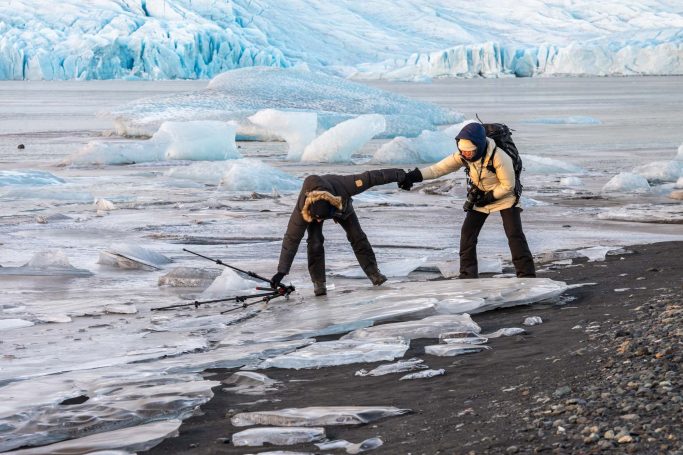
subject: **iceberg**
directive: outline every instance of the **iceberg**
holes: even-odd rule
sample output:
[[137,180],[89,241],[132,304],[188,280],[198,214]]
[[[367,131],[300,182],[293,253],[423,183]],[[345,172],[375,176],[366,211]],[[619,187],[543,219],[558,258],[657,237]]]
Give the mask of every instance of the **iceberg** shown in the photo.
[[187,93],[136,100],[111,111],[118,134],[132,136],[152,136],[164,121],[213,120],[237,122],[237,139],[255,139],[272,140],[272,135],[265,129],[258,130],[248,118],[265,109],[283,110],[317,114],[319,131],[324,131],[342,122],[367,114],[383,115],[386,122],[386,129],[380,137],[392,137],[396,135],[417,135],[425,129],[432,130],[438,125],[454,123],[463,120],[461,114],[427,103],[418,101],[390,92],[320,73],[291,69],[255,67],[237,69],[217,76],[209,83],[206,89]]
[[445,369],[439,369],[435,370],[429,369],[418,372],[402,376],[399,380],[403,380],[424,379],[439,376],[445,375]]
[[213,299],[229,297],[233,295],[237,292],[247,293],[254,293],[256,287],[262,284],[253,280],[244,278],[231,269],[227,268],[216,278],[207,289],[202,292],[200,299]]
[[273,109],[264,109],[247,118],[250,122],[284,139],[287,143],[289,147],[287,159],[293,161],[299,161],[304,151],[305,147],[315,139],[317,132],[317,114],[314,112],[304,112],[280,111]]
[[99,140],[91,141],[80,150],[63,160],[62,165],[86,165],[90,164],[103,165],[118,165],[172,160],[216,161],[240,158],[235,142],[235,126],[229,123],[217,121],[168,121],[161,124],[159,128],[149,140],[119,141],[105,141]]
[[159,277],[158,282],[158,286],[181,287],[208,287],[222,272],[215,269],[207,269],[187,267],[178,267],[173,269],[165,275]]
[[437,162],[456,151],[456,145],[453,137],[443,132],[424,130],[420,135],[415,138],[397,137],[391,141],[382,145],[374,154],[372,158],[372,162],[381,164],[390,163],[428,163]]
[[54,276],[77,277],[87,277],[92,276],[91,272],[85,269],[80,269],[71,265],[67,256],[62,250],[46,250],[35,253],[33,257],[25,265],[18,267],[0,267],[0,275],[21,276]]
[[606,193],[612,192],[627,193],[631,192],[636,193],[643,193],[649,192],[651,188],[648,180],[644,177],[638,174],[627,172],[622,172],[612,178],[602,187],[602,191]]
[[634,168],[632,172],[646,178],[648,182],[652,183],[671,182],[676,182],[683,174],[683,161],[675,160],[670,160],[668,161],[654,161],[644,165]]
[[352,155],[371,139],[386,130],[386,121],[382,115],[374,114],[366,114],[340,123],[326,131],[310,143],[305,149],[301,157],[301,161],[335,163],[341,163],[350,162]]

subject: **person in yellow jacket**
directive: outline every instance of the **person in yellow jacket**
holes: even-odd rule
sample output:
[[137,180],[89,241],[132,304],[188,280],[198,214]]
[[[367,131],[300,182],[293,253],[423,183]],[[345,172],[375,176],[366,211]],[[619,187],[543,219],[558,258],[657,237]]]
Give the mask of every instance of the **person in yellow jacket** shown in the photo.
[[467,166],[471,182],[464,208],[467,213],[461,229],[460,248],[460,278],[478,278],[478,266],[476,248],[479,234],[489,214],[493,212],[500,212],[517,277],[536,277],[535,268],[532,255],[523,231],[520,213],[522,209],[517,206],[518,199],[514,193],[515,177],[512,158],[501,149],[494,153],[496,145],[494,140],[487,137],[483,124],[471,123],[465,126],[456,137],[458,151],[431,166],[420,169],[416,168],[406,174],[406,178],[399,186],[405,190],[409,190],[415,182],[437,178]]

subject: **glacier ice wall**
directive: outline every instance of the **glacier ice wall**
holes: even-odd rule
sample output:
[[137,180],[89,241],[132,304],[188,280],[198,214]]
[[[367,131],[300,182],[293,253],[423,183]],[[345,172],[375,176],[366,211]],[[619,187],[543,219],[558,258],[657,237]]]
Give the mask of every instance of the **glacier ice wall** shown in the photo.
[[494,2],[471,3],[460,0],[433,0],[425,3],[402,0],[311,2],[300,0],[238,0],[221,2],[214,0],[100,0],[96,2],[59,1],[46,8],[43,0],[5,0],[0,13],[0,79],[185,79],[210,78],[227,70],[250,66],[290,67],[300,65],[345,76],[354,73],[359,65],[385,62],[378,67],[360,69],[358,77],[388,77],[405,79],[428,76],[588,74],[680,74],[682,19],[679,0],[660,0],[656,2],[627,2],[607,0],[598,3],[588,0],[516,1],[513,11]]

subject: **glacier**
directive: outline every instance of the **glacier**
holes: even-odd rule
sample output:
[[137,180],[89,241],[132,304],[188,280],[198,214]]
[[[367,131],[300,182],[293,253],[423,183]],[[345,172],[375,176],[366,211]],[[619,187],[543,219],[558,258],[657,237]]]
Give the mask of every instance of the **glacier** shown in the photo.
[[317,134],[330,129],[334,126],[365,114],[384,115],[385,127],[383,134],[377,134],[379,138],[400,135],[416,135],[425,130],[433,130],[438,125],[457,123],[463,120],[462,114],[425,102],[416,101],[405,96],[318,72],[288,68],[251,67],[227,72],[213,78],[205,89],[173,95],[146,98],[130,102],[112,110],[108,113],[114,120],[116,133],[127,136],[153,136],[164,122],[210,121],[234,121],[238,123],[236,140],[272,140],[275,129],[284,136],[289,136],[291,128],[282,129],[280,119],[273,116],[257,115],[255,124],[248,119],[260,111],[268,109],[293,113],[317,113]]
[[62,1],[46,10],[43,0],[14,0],[3,5],[0,17],[0,79],[15,80],[118,79],[207,79],[229,70],[251,66],[304,67],[344,76],[371,79],[419,80],[432,77],[586,75],[683,74],[683,21],[678,0],[663,0],[656,2],[624,2],[609,0],[597,4],[588,0],[567,2],[559,0],[475,3],[458,0],[435,0],[425,3],[406,0],[359,3],[352,0],[333,2],[306,2],[302,0],[216,2],[212,0],[102,0],[95,2]]

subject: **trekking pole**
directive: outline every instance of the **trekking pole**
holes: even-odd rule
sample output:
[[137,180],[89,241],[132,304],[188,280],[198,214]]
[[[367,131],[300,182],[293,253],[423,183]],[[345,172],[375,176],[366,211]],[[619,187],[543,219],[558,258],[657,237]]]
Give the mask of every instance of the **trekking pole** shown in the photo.
[[[238,303],[246,302],[247,299],[259,297],[267,297],[270,299],[280,296],[285,295],[280,293],[279,290],[272,290],[269,292],[249,295],[245,295],[219,299],[200,301],[195,300],[194,302],[190,303],[173,305],[164,307],[154,308],[150,309],[153,311],[160,311],[169,310],[177,308],[188,307],[192,306],[197,308],[201,305],[212,303],[234,301]],[[288,296],[289,293],[285,294]]]
[[[225,263],[218,259],[211,258],[207,256],[194,252],[183,247],[183,251],[184,251],[203,258],[211,261],[219,265],[222,265],[238,272],[245,274],[249,276],[266,282],[270,284],[270,280],[263,277],[255,273],[250,271],[246,271]],[[278,286],[278,291],[288,294],[294,291],[295,289],[293,285],[286,286],[281,283]],[[275,289],[271,287],[270,289]]]

